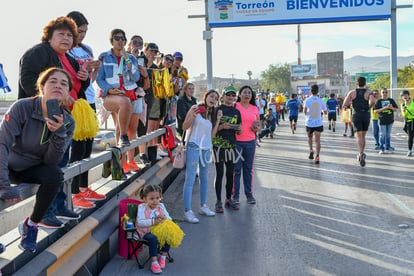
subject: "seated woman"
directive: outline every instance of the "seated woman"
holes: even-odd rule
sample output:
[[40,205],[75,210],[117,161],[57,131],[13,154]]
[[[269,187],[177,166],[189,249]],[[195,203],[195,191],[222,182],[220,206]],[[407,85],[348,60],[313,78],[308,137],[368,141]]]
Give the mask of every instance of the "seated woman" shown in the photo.
[[[15,102],[6,113],[0,127],[0,153],[2,157],[0,161],[0,198],[7,201],[17,201],[21,200],[18,190],[10,186],[10,182],[23,183],[21,182],[40,184],[39,188],[36,194],[36,201],[31,216],[26,218],[24,222],[19,224],[19,231],[22,237],[20,247],[25,250],[36,252],[37,225],[41,220],[57,193],[64,180],[62,170],[57,166],[63,157],[65,151],[71,140],[74,129],[74,120],[62,106],[73,86],[71,76],[62,69],[53,67],[42,72],[37,80],[38,97],[22,99]],[[48,116],[47,100],[57,99],[60,106],[60,115],[54,115],[52,120]]]
[[104,106],[106,110],[117,114],[115,123],[120,132],[120,142],[119,146],[128,146],[130,145],[127,133],[130,120],[135,104],[137,97],[135,93],[137,86],[136,82],[140,81],[140,75],[136,58],[132,54],[128,54],[125,49],[126,41],[126,36],[124,31],[120,29],[115,29],[111,31],[110,40],[112,47],[109,51],[102,53],[99,57],[102,63],[96,81],[98,85],[102,90],[102,95],[104,99]]

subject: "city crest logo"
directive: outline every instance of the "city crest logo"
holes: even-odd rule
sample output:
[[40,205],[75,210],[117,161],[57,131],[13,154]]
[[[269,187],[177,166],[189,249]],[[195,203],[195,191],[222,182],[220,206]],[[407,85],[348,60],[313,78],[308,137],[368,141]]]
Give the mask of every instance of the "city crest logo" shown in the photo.
[[233,5],[233,1],[229,0],[218,0],[214,2],[215,6],[215,15],[216,19],[225,20],[233,19],[232,18],[232,13]]

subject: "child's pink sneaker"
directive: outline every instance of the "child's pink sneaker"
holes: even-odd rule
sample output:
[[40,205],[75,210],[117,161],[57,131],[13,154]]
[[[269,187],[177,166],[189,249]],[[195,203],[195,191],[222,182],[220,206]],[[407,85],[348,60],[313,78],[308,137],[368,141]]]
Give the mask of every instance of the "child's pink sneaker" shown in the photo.
[[161,269],[164,269],[166,264],[166,256],[160,256],[158,260],[159,266],[160,264]]
[[154,263],[151,263],[151,268],[150,266],[151,271],[155,274],[159,274],[162,273],[162,270],[158,262]]

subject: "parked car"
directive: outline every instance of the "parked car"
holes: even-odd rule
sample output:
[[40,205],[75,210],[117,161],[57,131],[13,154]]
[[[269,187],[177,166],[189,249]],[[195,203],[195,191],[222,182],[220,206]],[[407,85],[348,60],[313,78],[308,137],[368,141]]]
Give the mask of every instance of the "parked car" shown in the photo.
[[116,139],[115,132],[113,131],[100,131],[96,136],[94,139],[93,146],[93,150],[107,150],[111,148],[112,147],[116,146]]

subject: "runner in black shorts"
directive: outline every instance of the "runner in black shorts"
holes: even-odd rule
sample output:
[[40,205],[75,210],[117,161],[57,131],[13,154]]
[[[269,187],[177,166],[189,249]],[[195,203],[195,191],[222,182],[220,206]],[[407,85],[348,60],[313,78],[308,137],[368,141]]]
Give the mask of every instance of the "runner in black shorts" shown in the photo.
[[354,127],[356,131],[357,144],[359,152],[357,157],[359,162],[361,166],[365,166],[366,162],[365,163],[366,154],[364,153],[365,143],[365,136],[369,126],[370,120],[370,109],[375,103],[375,98],[365,87],[366,83],[366,79],[363,77],[358,77],[357,82],[357,89],[349,91],[344,101],[343,106],[348,108],[352,104],[354,111],[352,119]]

